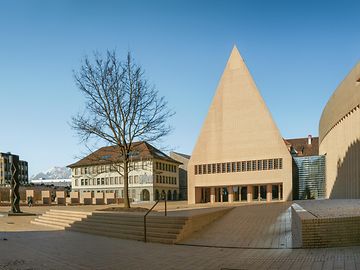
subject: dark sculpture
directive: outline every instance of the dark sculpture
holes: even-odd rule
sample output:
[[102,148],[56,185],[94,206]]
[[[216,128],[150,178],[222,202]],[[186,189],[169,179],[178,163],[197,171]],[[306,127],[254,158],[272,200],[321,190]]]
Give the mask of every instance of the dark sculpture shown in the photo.
[[18,159],[17,162],[13,158],[13,156],[10,156],[9,158],[11,177],[11,209],[10,213],[22,213],[20,209],[20,198],[19,189],[20,185],[19,180],[19,173],[17,169],[18,165],[17,167]]

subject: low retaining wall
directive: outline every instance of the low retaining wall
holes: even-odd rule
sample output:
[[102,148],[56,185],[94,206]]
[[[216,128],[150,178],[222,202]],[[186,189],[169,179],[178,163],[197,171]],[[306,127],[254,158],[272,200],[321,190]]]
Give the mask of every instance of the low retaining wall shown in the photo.
[[292,221],[293,243],[294,247],[312,248],[329,247],[336,247],[345,246],[360,245],[360,216],[346,217],[320,218],[310,213],[297,204],[292,204]]

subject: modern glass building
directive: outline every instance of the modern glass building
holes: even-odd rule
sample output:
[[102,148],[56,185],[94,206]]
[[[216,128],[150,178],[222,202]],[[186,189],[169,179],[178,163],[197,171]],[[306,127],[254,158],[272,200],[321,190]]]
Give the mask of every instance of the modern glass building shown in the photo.
[[294,199],[320,199],[326,197],[326,192],[325,165],[325,155],[318,156],[293,157],[294,163],[294,167],[293,176],[294,180],[293,189],[294,187],[293,194]]

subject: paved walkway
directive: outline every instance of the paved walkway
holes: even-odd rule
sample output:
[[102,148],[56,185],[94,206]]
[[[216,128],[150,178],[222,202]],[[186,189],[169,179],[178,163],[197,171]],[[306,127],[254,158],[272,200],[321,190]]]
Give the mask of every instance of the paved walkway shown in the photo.
[[[151,243],[146,243],[98,236],[73,232],[56,231],[52,232],[20,232],[0,234],[0,269],[17,269],[21,270],[30,269],[34,270],[43,269],[162,269],[202,269],[207,270],[248,269],[360,269],[360,247],[331,249],[315,249],[311,250],[295,249],[231,249],[172,245],[174,246]],[[2,241],[4,235],[8,240]]]
[[184,244],[221,247],[264,248],[292,248],[291,221],[291,213],[290,209],[291,203],[273,203],[271,204],[245,205],[236,207],[228,213],[222,218],[214,222],[198,233],[193,235],[181,243]]
[[[196,269],[217,270],[276,269],[360,269],[360,247],[316,249],[287,249],[283,246],[290,246],[289,237],[289,203],[280,203],[276,204],[240,206],[209,227],[202,233],[202,237],[195,236],[192,241],[207,241],[215,245],[224,246],[225,240],[236,248],[230,248],[178,245],[167,245],[126,240],[66,231],[51,231],[46,227],[35,225],[29,225],[29,217],[0,217],[0,269],[36,270],[41,269],[147,269]],[[222,231],[214,224],[222,222],[223,227]],[[262,237],[268,248],[261,248]],[[30,210],[39,213],[47,209],[34,209]],[[21,231],[31,227],[27,226],[32,226],[30,231]],[[211,238],[211,233],[215,238]]]

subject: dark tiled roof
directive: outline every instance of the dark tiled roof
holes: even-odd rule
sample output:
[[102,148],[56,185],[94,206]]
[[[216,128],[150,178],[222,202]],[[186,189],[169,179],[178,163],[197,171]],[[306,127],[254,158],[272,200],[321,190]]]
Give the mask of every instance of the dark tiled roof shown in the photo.
[[187,159],[190,159],[191,157],[191,156],[186,154],[175,152],[171,152],[173,153]]
[[295,156],[312,156],[319,155],[319,138],[317,137],[312,137],[311,144],[308,144],[308,138],[285,139],[284,140],[291,154]]
[[[110,163],[121,162],[120,150],[118,146],[106,146],[108,147],[103,147],[94,152],[82,159],[75,163],[68,165],[70,168],[74,167],[94,165],[108,164]],[[133,161],[144,159],[158,159],[174,163],[182,164],[181,163],[173,159],[156,148],[149,144],[145,142],[135,142],[132,146],[131,152],[134,153],[130,159]]]

